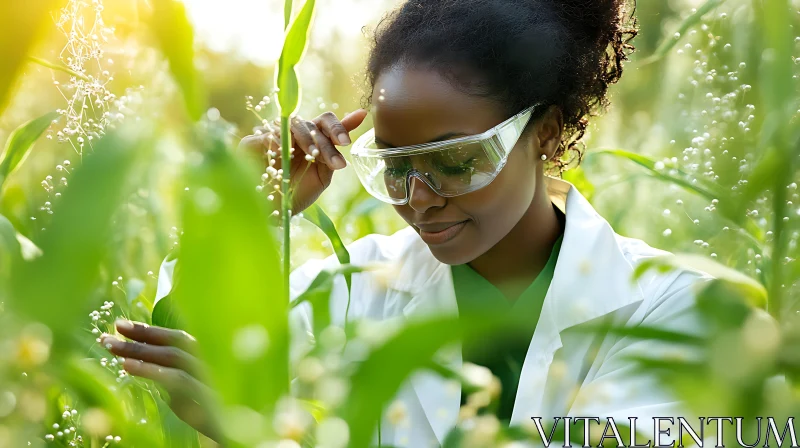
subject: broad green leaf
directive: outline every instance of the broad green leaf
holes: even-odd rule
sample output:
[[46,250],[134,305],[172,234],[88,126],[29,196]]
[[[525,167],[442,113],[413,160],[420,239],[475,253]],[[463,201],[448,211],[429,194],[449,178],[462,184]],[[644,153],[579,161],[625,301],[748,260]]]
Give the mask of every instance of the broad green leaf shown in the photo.
[[[337,231],[334,224],[321,207],[315,203],[306,209],[303,213],[303,217],[319,228],[328,238],[341,265],[350,264],[350,255],[346,248]],[[345,278],[349,292],[351,289],[351,273],[346,273]]]
[[[102,409],[108,418],[113,424],[114,435],[119,435],[128,446],[146,446],[150,447],[163,446],[161,442],[160,429],[152,424],[144,425],[140,424],[141,416],[134,412],[135,402],[139,395],[146,392],[132,382],[132,377],[117,383],[117,376],[100,366],[96,359],[81,359],[71,358],[66,362],[60,365],[51,373],[61,381],[69,394],[62,394],[74,399],[72,406],[82,411],[92,408]],[[63,399],[62,406],[57,409],[59,413],[63,411]]]
[[152,4],[153,8],[150,24],[162,52],[168,60],[172,75],[182,92],[186,109],[193,122],[199,120],[206,109],[206,99],[202,84],[194,65],[194,35],[192,26],[187,16],[184,4],[176,0],[154,0]]
[[282,117],[289,117],[294,114],[300,102],[301,91],[295,70],[305,52],[316,0],[307,0],[302,8],[288,29],[276,72],[276,86],[278,90],[278,98]]
[[350,264],[350,256],[336,229],[334,224],[330,218],[318,204],[313,204],[303,212],[303,217],[323,231],[328,238],[340,263],[343,264]]
[[[676,168],[665,168],[661,170],[656,169],[656,161],[646,156],[628,151],[617,149],[597,149],[588,153],[586,157],[593,157],[606,154],[629,160],[649,170],[650,174],[655,177],[676,184],[709,200],[718,199],[726,195],[715,186],[708,184],[700,179],[693,183],[688,174]],[[667,172],[675,169],[677,176],[673,176]]]
[[[692,178],[686,173],[674,167],[665,168],[660,170],[656,168],[656,161],[646,156],[623,150],[615,149],[598,149],[588,153],[586,157],[594,157],[598,155],[608,155],[629,160],[647,169],[649,174],[657,179],[677,185],[688,191],[703,197],[710,202],[716,198],[719,202],[718,209],[723,216],[741,229],[741,234],[747,238],[755,247],[762,247],[763,231],[748,217],[741,213],[742,204],[738,201],[731,199],[729,195],[716,185],[699,178]],[[678,175],[669,174],[674,170]]]
[[21,264],[13,276],[12,306],[20,312],[49,326],[55,335],[53,353],[64,354],[64,346],[72,342],[71,333],[80,320],[85,318],[91,308],[88,299],[95,290],[100,265],[108,248],[108,239],[111,229],[111,217],[118,207],[124,203],[127,184],[136,168],[140,168],[140,161],[148,155],[152,146],[144,136],[153,135],[152,127],[141,125],[131,125],[109,134],[98,142],[93,153],[73,172],[69,187],[54,207],[53,220],[38,242],[43,255],[30,262]]
[[185,325],[181,320],[177,309],[171,294],[162,298],[154,305],[151,319],[153,325],[175,329],[186,329]]
[[653,327],[641,325],[631,327],[625,326],[601,325],[583,325],[575,327],[575,331],[592,333],[599,332],[609,333],[623,337],[629,337],[637,339],[657,340],[667,342],[694,345],[701,345],[705,340],[695,335],[667,330],[657,327]]
[[[664,39],[653,54],[643,60],[640,64],[644,65],[652,63],[664,58],[671,49],[679,42],[681,38],[691,27],[700,22],[705,15],[722,4],[726,0],[707,0],[704,4],[697,8],[695,12],[682,21],[677,30]],[[678,33],[676,38],[674,33]]]
[[437,351],[448,343],[455,341],[460,333],[459,319],[451,318],[411,324],[380,347],[374,350],[368,359],[362,363],[351,379],[351,383],[357,386],[352,388],[344,415],[350,429],[350,446],[359,447],[369,446],[382,409],[392,399],[403,382],[416,370],[427,366]]
[[36,141],[50,126],[54,120],[58,119],[61,116],[56,112],[51,112],[38,118],[32,120],[20,126],[12,132],[7,141],[2,153],[0,153],[0,192],[4,182],[25,159]]
[[[293,308],[304,302],[309,302],[312,306],[314,323],[313,321],[314,334],[319,336],[319,333],[330,325],[330,298],[334,279],[339,275],[343,275],[349,281],[353,273],[362,272],[364,268],[347,264],[330,270],[322,270],[303,293],[298,296],[291,302],[290,307]],[[351,284],[348,283],[348,291]],[[349,309],[349,299],[348,301],[348,311]]]
[[638,279],[647,271],[654,268],[662,271],[683,268],[691,268],[706,272],[718,280],[723,280],[736,286],[749,300],[752,305],[758,307],[765,307],[767,302],[767,291],[761,283],[742,273],[719,263],[707,257],[699,255],[678,253],[678,254],[650,258],[639,264],[634,271],[634,279]]
[[201,448],[198,432],[179,418],[160,397],[155,398],[157,405],[165,444],[165,448]]
[[442,348],[456,342],[461,338],[472,340],[495,337],[499,333],[524,328],[531,325],[527,316],[499,314],[490,312],[479,315],[463,314],[457,317],[445,317],[410,323],[381,346],[373,350],[367,360],[362,363],[351,378],[351,383],[358,386],[353,387],[344,410],[343,417],[348,424],[351,436],[349,446],[368,446],[372,438],[382,410],[396,394],[400,387],[412,373],[420,369],[430,369],[436,353]]
[[52,21],[50,13],[64,4],[65,0],[33,0],[29,1],[9,1],[3,2],[3,10],[0,16],[0,116],[13,93],[17,78],[26,58],[34,47],[46,34],[48,30],[48,26],[52,27]]
[[253,180],[258,178],[256,170],[249,171],[236,160],[224,145],[222,131],[213,128],[214,135],[197,138],[208,145],[203,162],[189,171],[189,193],[184,196],[179,281],[173,289],[172,295],[189,332],[198,339],[201,355],[209,368],[210,381],[226,406],[244,406],[259,412],[269,412],[278,398],[288,392],[288,302],[284,297],[279,258],[267,224],[269,212],[253,187]]

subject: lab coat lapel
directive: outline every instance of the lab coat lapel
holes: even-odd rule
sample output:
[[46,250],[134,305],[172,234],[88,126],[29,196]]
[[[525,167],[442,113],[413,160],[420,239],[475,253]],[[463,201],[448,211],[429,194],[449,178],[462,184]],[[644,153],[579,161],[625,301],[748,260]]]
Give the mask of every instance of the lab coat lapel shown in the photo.
[[543,308],[522,369],[511,421],[512,425],[529,421],[531,417],[545,417],[564,416],[567,409],[552,409],[545,395],[545,390],[556,386],[547,383],[549,370],[557,350],[562,347],[561,332],[569,328],[613,312],[629,304],[642,300],[641,290],[631,279],[633,268],[619,246],[616,234],[611,227],[576,189],[564,181],[551,178],[550,186],[563,191],[566,186],[566,200],[562,203],[554,201],[566,215],[565,233],[552,280],[544,301]]

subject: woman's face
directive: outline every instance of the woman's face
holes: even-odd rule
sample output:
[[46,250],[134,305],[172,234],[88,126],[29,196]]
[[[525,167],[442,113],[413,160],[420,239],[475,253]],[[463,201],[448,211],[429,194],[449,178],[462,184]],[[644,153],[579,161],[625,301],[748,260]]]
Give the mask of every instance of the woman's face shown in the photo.
[[[484,188],[456,197],[440,197],[427,185],[415,176],[410,179],[409,201],[406,205],[394,206],[401,217],[417,231],[439,261],[452,265],[468,263],[485,253],[507,235],[520,220],[532,203],[538,179],[543,175],[538,138],[532,137],[536,132],[524,133],[510,154],[507,163],[496,178]],[[394,147],[412,145],[482,133],[509,118],[500,106],[488,98],[470,95],[458,90],[439,74],[431,70],[396,67],[381,74],[376,81],[373,92],[375,133],[378,140]]]

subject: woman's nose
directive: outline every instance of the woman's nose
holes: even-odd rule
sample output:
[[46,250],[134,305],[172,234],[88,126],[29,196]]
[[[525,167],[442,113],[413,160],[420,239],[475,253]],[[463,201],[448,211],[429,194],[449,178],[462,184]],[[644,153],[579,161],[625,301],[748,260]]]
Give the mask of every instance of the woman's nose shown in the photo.
[[444,206],[446,202],[446,198],[437,194],[433,189],[420,179],[415,176],[411,176],[409,183],[409,198],[408,205],[410,206],[419,213],[423,213],[433,207],[439,207]]

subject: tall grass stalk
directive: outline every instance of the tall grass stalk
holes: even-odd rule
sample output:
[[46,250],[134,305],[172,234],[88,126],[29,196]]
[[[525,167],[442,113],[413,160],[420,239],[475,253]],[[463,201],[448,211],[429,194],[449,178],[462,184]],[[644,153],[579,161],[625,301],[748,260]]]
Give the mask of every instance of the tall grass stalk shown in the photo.
[[291,156],[290,152],[291,138],[289,121],[291,117],[281,116],[281,152],[282,166],[283,170],[281,187],[282,195],[282,212],[283,234],[283,266],[284,298],[287,304],[290,300],[290,284],[289,280],[290,266],[290,232],[291,210],[291,193],[290,189],[291,173]]

